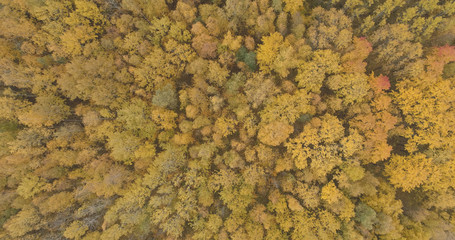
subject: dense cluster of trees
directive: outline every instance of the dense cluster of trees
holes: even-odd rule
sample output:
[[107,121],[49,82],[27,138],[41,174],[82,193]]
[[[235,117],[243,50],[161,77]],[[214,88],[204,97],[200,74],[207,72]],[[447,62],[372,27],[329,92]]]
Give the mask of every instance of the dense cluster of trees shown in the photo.
[[0,239],[65,239],[88,240],[155,239],[294,239],[455,239],[455,45],[455,5],[451,0],[147,0],[0,0]]

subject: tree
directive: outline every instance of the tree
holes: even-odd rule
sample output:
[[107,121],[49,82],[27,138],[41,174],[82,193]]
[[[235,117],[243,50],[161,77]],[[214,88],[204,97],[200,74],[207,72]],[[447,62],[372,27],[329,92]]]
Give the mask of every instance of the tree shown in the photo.
[[26,199],[31,198],[35,195],[43,191],[45,184],[39,177],[33,175],[23,179],[19,186],[18,186],[16,191],[18,194]]
[[262,74],[253,74],[252,78],[247,79],[246,83],[244,85],[244,91],[246,95],[247,99],[252,105],[253,108],[257,108],[262,105],[263,102],[277,93],[276,86],[273,81],[269,76]]
[[344,71],[348,73],[361,73],[365,72],[365,67],[366,69],[367,64],[364,60],[368,57],[372,50],[372,46],[370,42],[365,38],[361,38],[353,37],[353,44],[348,47],[346,53],[341,56],[342,66]]
[[152,118],[155,123],[158,124],[159,127],[163,129],[168,130],[172,129],[176,127],[175,119],[178,115],[173,111],[161,108],[159,108],[152,111]]
[[225,7],[225,13],[227,18],[228,18],[232,21],[229,26],[235,30],[235,32],[242,30],[241,26],[245,26],[244,25],[249,17],[248,18],[249,14],[248,10],[252,4],[251,1],[247,0],[235,1],[237,0],[227,0],[224,9]]
[[328,10],[324,10],[322,7],[318,7],[312,10],[312,21],[307,33],[311,46],[315,49],[322,49],[343,50],[347,48],[351,43],[352,39],[352,35],[351,22],[349,18],[343,14],[341,10],[332,9]]
[[[256,24],[255,29],[256,34],[259,36],[263,36],[267,35],[276,31],[274,22],[275,24],[276,15],[272,8],[262,9],[258,9],[256,4],[252,4],[250,8],[250,10],[254,11],[255,14],[259,14],[257,18],[255,19],[249,19],[246,21],[250,20]],[[252,16],[251,12],[248,16]]]
[[100,237],[101,240],[109,240],[107,239],[119,240],[121,237],[126,235],[129,231],[123,228],[122,228],[117,224],[116,224],[103,231],[103,232]]
[[388,143],[388,134],[394,127],[398,120],[391,112],[393,112],[391,97],[383,91],[389,89],[390,85],[389,78],[382,76],[374,77],[372,74],[369,78],[370,87],[373,94],[370,103],[370,107],[359,110],[361,109],[354,110],[357,112],[355,117],[348,122],[350,122],[350,126],[360,131],[360,134],[364,136],[363,149],[358,152],[358,156],[366,163],[371,162],[375,163],[387,159],[390,155],[392,148]]
[[363,74],[355,73],[357,74],[335,75],[330,77],[327,81],[327,85],[332,91],[333,89],[338,96],[343,99],[343,102],[346,106],[355,102],[362,101],[367,94],[369,89],[368,78],[367,74]]
[[[454,89],[452,83],[448,80],[442,77],[444,65],[454,60],[455,52],[452,47],[443,47],[434,49],[428,54],[425,66],[426,71],[412,80],[407,80],[397,85],[398,93],[394,96],[398,106],[404,115],[404,120],[407,126],[401,134],[404,137],[408,139],[404,147],[409,154],[396,159],[397,162],[405,161],[413,166],[405,165],[402,171],[407,171],[411,174],[410,178],[415,179],[409,186],[402,183],[395,183],[409,190],[421,184],[426,188],[437,192],[442,196],[449,194],[448,185],[443,183],[449,183],[452,174],[450,165],[454,163],[450,156],[453,135],[448,132],[453,124],[453,120],[451,107],[453,100],[452,93]],[[391,163],[390,172],[395,166]],[[422,171],[418,174],[414,171]],[[448,203],[451,201],[444,201]]]
[[330,182],[322,188],[321,193],[321,199],[325,201],[330,204],[337,202],[341,199],[343,195],[342,194],[336,187],[333,182]]
[[134,157],[134,153],[138,148],[141,140],[127,132],[115,132],[108,136],[108,140],[107,145],[111,150],[111,155],[115,160],[127,163],[127,164],[131,164]]
[[227,67],[222,66],[217,62],[213,61],[209,61],[208,68],[207,76],[206,77],[210,83],[212,83],[220,87],[224,85],[229,75],[229,71],[225,68]]
[[[404,112],[406,122],[415,126],[409,133],[409,138],[412,139],[408,145],[407,149],[412,152],[416,151],[417,145],[429,144],[429,148],[442,148],[451,142],[443,139],[450,138],[447,131],[453,123],[452,112],[450,108],[451,104],[454,100],[451,94],[454,90],[453,84],[449,81],[441,78],[444,64],[453,61],[455,55],[453,51],[444,57],[444,51],[435,50],[434,55],[438,60],[434,61],[433,57],[429,57],[428,71],[424,73],[414,81],[404,81],[398,85],[399,95],[394,95],[400,109]],[[416,136],[412,137],[410,132],[415,132]]]
[[180,1],[177,2],[176,10],[174,10],[171,14],[172,17],[177,21],[182,21],[188,24],[192,23],[195,20],[196,16],[197,9],[195,7]]
[[[85,174],[85,183],[84,190],[90,191],[98,196],[100,196],[108,198],[121,193],[122,189],[125,185],[131,178],[130,172],[121,165],[111,164],[112,159],[108,158],[105,156],[100,159],[95,160],[88,165],[84,170]],[[137,156],[136,152],[134,156]]]
[[147,1],[143,0],[126,0],[121,2],[121,7],[124,9],[131,11],[136,15],[142,17],[144,17],[150,20],[154,18],[155,17],[159,17],[168,13],[169,10],[165,0],[158,0],[155,4],[151,5]]
[[9,146],[11,153],[16,153],[23,154],[28,156],[39,155],[46,152],[45,145],[49,140],[51,136],[50,131],[45,129],[39,128],[27,128],[18,132],[15,140],[9,143]]
[[66,228],[66,229],[63,235],[67,238],[72,239],[81,239],[83,235],[87,232],[88,228],[88,226],[84,225],[82,222],[78,221],[73,221],[70,226]]
[[322,210],[317,212],[313,213],[306,211],[293,215],[293,219],[295,227],[291,235],[291,239],[329,239],[337,236],[336,231],[340,229],[341,225],[334,215],[329,212],[325,210]]
[[225,137],[235,132],[236,130],[236,126],[238,122],[237,120],[230,118],[224,117],[220,117],[215,121],[214,130],[214,131],[223,137]]
[[279,32],[275,32],[269,36],[261,38],[263,43],[259,46],[257,56],[258,63],[262,72],[266,73],[270,73],[272,70],[279,74],[280,78],[284,78],[289,75],[291,69],[295,68],[297,64],[293,59],[295,54],[295,50],[292,45],[291,41],[288,39],[283,39],[283,36]]
[[28,110],[18,116],[19,120],[24,124],[31,126],[51,126],[55,124],[60,122],[70,115],[70,107],[65,104],[64,100],[56,96],[51,95],[47,96],[40,96],[36,98],[36,103],[28,108]]
[[256,57],[256,53],[253,51],[248,51],[247,48],[246,48],[242,46],[242,47],[239,48],[236,54],[237,61],[243,62],[248,66],[251,71],[255,71],[257,68]]
[[262,43],[263,44],[259,45],[257,56],[257,60],[260,67],[260,70],[266,72],[270,72],[272,63],[277,58],[280,47],[283,43],[283,37],[280,33],[276,32],[275,32],[269,36],[264,36],[262,39]]
[[309,103],[309,97],[306,91],[302,90],[296,92],[292,95],[287,93],[275,96],[267,101],[266,105],[260,113],[261,121],[264,123],[270,123],[274,121],[283,121],[292,124],[302,115],[306,113],[311,113],[312,109]]
[[19,130],[18,125],[16,122],[8,121],[4,121],[0,120],[0,139],[1,137],[0,144],[0,157],[6,156],[10,153],[8,148],[8,144],[13,141],[14,141]]
[[60,37],[63,50],[67,55],[80,55],[82,52],[82,48],[85,44],[90,42],[94,40],[98,37],[97,34],[101,34],[104,29],[103,26],[106,21],[98,8],[94,3],[84,0],[75,0],[75,7],[74,11],[69,14],[69,16],[64,19],[65,24],[67,24],[68,28]]
[[60,78],[57,79],[58,86],[62,89],[65,95],[70,99],[74,99],[78,98],[84,100],[89,100],[94,102],[95,104],[103,106],[109,106],[114,104],[124,97],[125,93],[125,90],[120,83],[123,81],[127,82],[131,79],[115,72],[119,70],[115,65],[114,56],[109,54],[100,54],[95,57],[87,59],[84,57],[74,57],[71,62],[65,65],[65,71]]
[[258,138],[262,143],[273,146],[277,146],[284,142],[294,130],[294,128],[286,123],[285,122],[281,122],[275,121],[277,122],[272,122],[260,128],[258,134]]
[[36,209],[32,207],[27,208],[23,209],[17,214],[8,220],[4,225],[4,227],[7,231],[10,236],[15,238],[24,236],[28,232],[39,229],[40,218]]
[[297,81],[299,88],[304,88],[309,92],[320,93],[320,90],[327,75],[339,73],[341,69],[340,64],[340,55],[337,53],[330,50],[315,50],[310,56],[309,62],[308,60],[299,65],[298,69],[298,73],[295,79]]
[[45,216],[52,213],[59,212],[63,210],[71,207],[74,201],[73,194],[69,192],[60,192],[51,196],[39,205],[39,209],[41,214]]
[[356,206],[355,211],[356,209],[356,215],[355,220],[359,222],[362,226],[368,230],[372,230],[373,228],[373,224],[377,221],[376,216],[376,212],[370,207],[362,202],[360,204]]
[[137,68],[133,68],[132,71],[135,77],[135,81],[139,84],[140,87],[144,87],[147,90],[157,90],[172,82],[169,82],[176,79],[181,75],[185,68],[186,64],[194,59],[195,54],[191,47],[187,44],[180,44],[176,41],[171,39],[164,44],[165,51],[159,47],[153,47],[151,53],[145,57],[144,61],[141,62]]
[[385,75],[391,77],[412,77],[412,70],[410,69],[422,54],[422,48],[421,44],[412,42],[413,36],[409,31],[407,26],[403,24],[395,24],[391,25],[387,25],[377,30],[369,39],[374,47],[368,59],[369,64],[367,69],[376,73]]
[[396,186],[401,188],[405,191],[410,191],[415,188],[419,186],[427,180],[432,171],[431,166],[431,160],[422,154],[415,154],[417,155],[406,156],[406,157],[395,155],[392,156],[389,164],[387,164],[385,171],[390,177],[390,182]]
[[0,239],[73,239],[78,240],[119,239],[270,239],[452,239],[455,231],[455,127],[454,114],[455,38],[455,2],[446,0],[312,0],[70,0],[0,0],[0,226]]
[[26,108],[29,104],[31,104],[26,101],[21,100],[10,97],[0,97],[0,113],[2,114],[2,118],[8,120],[15,120],[22,110]]
[[285,5],[283,10],[288,13],[293,14],[298,11],[302,9],[303,7],[303,3],[302,1],[288,0],[284,0]]
[[276,26],[278,31],[284,36],[287,34],[288,29],[288,14],[285,12],[281,12],[278,16],[276,22]]
[[306,125],[301,133],[296,137],[288,140],[285,145],[288,151],[294,160],[295,166],[299,169],[305,169],[308,165],[308,160],[311,160],[310,169],[317,178],[325,177],[324,176],[343,161],[339,153],[340,149],[337,143],[344,135],[344,128],[339,120],[334,116],[327,114],[320,119],[316,118],[311,119],[311,124]]
[[192,47],[197,51],[198,55],[204,58],[215,58],[216,56],[217,43],[218,44],[216,37],[210,36],[207,29],[199,22],[195,23],[192,28],[192,33],[197,36],[193,37]]
[[[353,19],[353,23],[357,26],[355,29],[357,34],[368,35],[387,24],[403,23],[409,26],[417,41],[425,42],[433,33],[442,27],[445,19],[454,12],[454,8],[453,3],[449,2],[431,1],[381,1],[376,4],[370,5],[365,1],[345,1],[343,8]],[[332,3],[332,6],[336,4]]]
[[169,107],[170,109],[174,109],[176,108],[178,103],[177,98],[175,91],[172,86],[169,84],[162,88],[157,90],[155,94],[152,99],[152,103],[157,106],[164,108]]

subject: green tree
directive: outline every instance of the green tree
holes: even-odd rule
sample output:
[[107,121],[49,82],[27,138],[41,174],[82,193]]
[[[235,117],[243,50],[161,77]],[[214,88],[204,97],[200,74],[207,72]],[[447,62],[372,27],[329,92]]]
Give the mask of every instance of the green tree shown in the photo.
[[356,211],[356,215],[355,220],[359,222],[362,226],[368,230],[372,230],[373,229],[373,225],[377,220],[376,216],[376,212],[370,207],[362,202],[361,203],[357,205],[355,209]]
[[177,97],[175,91],[172,87],[172,86],[168,84],[162,88],[157,90],[154,96],[153,95],[152,103],[157,106],[165,108],[168,107],[171,109],[175,109],[176,108],[178,103],[177,101]]

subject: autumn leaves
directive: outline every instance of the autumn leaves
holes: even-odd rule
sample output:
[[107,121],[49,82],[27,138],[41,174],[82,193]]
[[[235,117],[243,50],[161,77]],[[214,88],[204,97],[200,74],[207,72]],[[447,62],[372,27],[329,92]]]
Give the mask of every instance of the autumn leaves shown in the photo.
[[396,1],[343,0],[329,1],[276,0],[107,0],[0,0],[0,239],[50,239],[65,238],[79,240],[102,239],[236,239],[447,239],[453,236],[455,219],[454,103],[455,47],[441,45],[455,43],[453,18],[455,3],[446,0]]

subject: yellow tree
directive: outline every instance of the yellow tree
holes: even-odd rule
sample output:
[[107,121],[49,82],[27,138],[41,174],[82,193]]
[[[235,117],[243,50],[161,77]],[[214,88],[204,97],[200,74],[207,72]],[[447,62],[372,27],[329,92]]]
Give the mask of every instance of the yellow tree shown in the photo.
[[[426,191],[429,196],[427,204],[444,208],[454,206],[454,201],[450,200],[452,194],[454,170],[454,136],[451,129],[455,126],[454,112],[453,107],[455,103],[455,88],[453,77],[445,78],[443,74],[444,66],[455,60],[455,48],[450,46],[431,49],[425,63],[425,71],[417,77],[398,83],[394,99],[403,114],[403,120],[406,124],[402,136],[408,139],[404,147],[409,153],[408,162],[401,171],[415,172],[419,170],[423,173],[412,176]],[[405,161],[399,157],[397,161]],[[424,167],[428,170],[420,170]],[[391,166],[395,166],[392,161]],[[399,185],[404,183],[395,183]]]
[[66,54],[72,56],[81,54],[83,46],[87,43],[97,38],[104,30],[104,25],[106,21],[100,10],[95,3],[84,0],[75,0],[75,8],[64,21],[68,26],[67,30],[60,37],[62,46]]
[[347,106],[347,105],[352,104],[356,102],[362,101],[367,94],[369,89],[368,78],[367,74],[361,73],[356,73],[352,74],[344,74],[336,75],[332,76],[327,79],[327,86],[336,93],[337,96],[343,100],[343,104]]
[[284,0],[284,3],[285,5],[283,10],[288,13],[293,14],[298,11],[301,11],[303,8],[304,1],[294,0]]
[[40,228],[39,223],[40,225],[40,217],[38,212],[34,207],[29,207],[23,209],[16,215],[11,218],[5,223],[4,227],[7,231],[10,236],[14,238],[18,238],[23,236],[27,233],[31,231],[36,230]]
[[284,122],[275,121],[268,124],[260,128],[260,129],[258,133],[258,138],[262,143],[273,146],[277,146],[284,142],[294,130],[294,128],[290,125]]
[[283,39],[283,36],[279,32],[275,32],[269,36],[262,37],[263,44],[259,45],[257,56],[258,63],[261,71],[265,73],[269,73],[273,70],[275,72],[282,78],[284,78],[289,75],[291,69],[295,68],[297,66],[297,62],[294,60],[295,56],[295,50],[292,43],[289,39]]
[[121,6],[122,8],[132,12],[136,15],[141,17],[145,17],[150,20],[154,18],[155,17],[159,17],[168,13],[169,11],[168,7],[165,0],[158,0],[153,3],[155,4],[148,4],[151,3],[145,0],[125,0],[121,2]]
[[164,87],[168,84],[172,84],[171,81],[177,79],[183,72],[188,62],[191,62],[196,56],[196,55],[190,45],[186,44],[180,44],[176,41],[170,38],[164,45],[164,50],[160,47],[154,47],[149,55],[146,56],[144,60],[140,63],[138,67],[131,69],[135,77],[135,80],[139,86],[144,88],[147,90],[157,90]]
[[442,78],[443,66],[451,61],[455,60],[455,47],[443,47],[438,49],[434,49],[432,55],[428,56],[427,65],[428,71],[418,77],[414,80],[407,80],[403,81],[398,84],[398,91],[395,97],[399,107],[403,112],[406,122],[414,127],[409,132],[408,136],[410,139],[407,149],[412,152],[416,151],[419,145],[421,146],[427,144],[430,149],[445,148],[452,149],[453,137],[449,132],[454,126],[453,110],[452,107],[455,102],[455,87],[452,80]]
[[370,88],[369,92],[371,99],[368,106],[364,104],[364,107],[354,106],[350,109],[350,114],[353,114],[355,117],[349,120],[350,127],[356,129],[363,136],[362,149],[359,150],[356,155],[365,163],[375,163],[387,159],[390,155],[392,148],[388,143],[388,134],[395,126],[397,119],[391,112],[393,112],[392,99],[384,90],[390,89],[390,83],[387,77],[383,76],[374,77],[372,74],[369,78],[369,82]]
[[419,186],[427,180],[430,175],[434,170],[432,168],[432,160],[428,158],[423,154],[414,154],[409,156],[405,156],[393,155],[390,159],[385,168],[385,172],[389,177],[390,182],[396,187],[402,188],[404,192],[405,191],[410,191]]
[[285,145],[294,160],[295,166],[299,169],[306,169],[310,160],[310,170],[314,175],[317,180],[322,178],[342,162],[342,157],[340,153],[340,148],[338,143],[344,135],[344,128],[340,120],[334,116],[327,114],[319,118],[313,118],[310,123],[305,126],[303,131],[298,136],[287,141]]
[[298,73],[295,79],[297,81],[299,88],[303,88],[310,92],[319,93],[324,81],[328,75],[337,74],[342,70],[340,64],[340,54],[332,51],[332,50],[327,49],[325,50],[317,50],[313,52],[309,55],[309,59],[305,61],[298,66]]
[[80,221],[74,221],[66,228],[64,233],[63,234],[64,237],[71,239],[80,239],[87,231],[89,229],[87,225],[86,225]]
[[21,122],[29,126],[51,126],[55,124],[60,122],[70,115],[70,108],[65,104],[64,100],[56,96],[51,95],[47,96],[41,96],[37,97],[35,105],[32,105],[21,114],[18,117]]
[[260,113],[261,121],[266,124],[275,121],[282,121],[287,123],[292,124],[302,115],[307,113],[311,113],[314,111],[309,102],[309,94],[304,90],[300,90],[292,94],[287,93],[275,96],[267,101],[265,107]]
[[351,43],[352,39],[352,35],[351,22],[349,18],[343,14],[342,10],[337,10],[333,8],[329,10],[326,10],[320,7],[317,7],[312,10],[312,20],[311,25],[308,29],[308,35],[311,46],[315,49],[324,49],[343,50],[347,48]]
[[401,24],[393,24],[389,25],[386,25],[377,30],[369,39],[373,46],[373,50],[368,59],[369,63],[367,69],[376,73],[386,75],[390,77],[406,77],[414,75],[413,70],[414,64],[423,53],[422,46],[419,42],[413,42],[413,34],[409,30],[407,25]]
[[266,72],[270,72],[272,63],[274,62],[277,57],[279,53],[279,50],[283,43],[284,42],[283,37],[280,33],[276,32],[274,32],[268,36],[264,36],[262,39],[262,43],[263,44],[259,45],[257,56],[257,60],[260,67],[260,70]]

